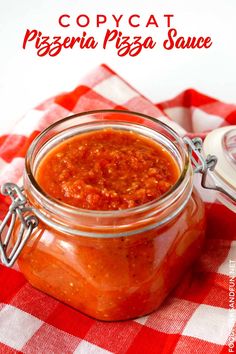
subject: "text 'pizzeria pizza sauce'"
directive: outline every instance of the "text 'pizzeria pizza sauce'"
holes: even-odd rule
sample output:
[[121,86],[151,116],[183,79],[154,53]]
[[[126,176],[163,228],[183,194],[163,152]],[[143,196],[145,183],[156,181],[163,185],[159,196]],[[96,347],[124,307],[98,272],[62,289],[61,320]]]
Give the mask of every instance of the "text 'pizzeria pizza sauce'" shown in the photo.
[[176,182],[179,176],[179,169],[174,159],[167,150],[153,140],[134,132],[111,129],[105,129],[89,133],[85,133],[66,140],[55,147],[43,158],[37,170],[36,178],[43,191],[50,196],[67,204],[80,208],[95,210],[116,210],[136,207],[158,198],[168,191]]

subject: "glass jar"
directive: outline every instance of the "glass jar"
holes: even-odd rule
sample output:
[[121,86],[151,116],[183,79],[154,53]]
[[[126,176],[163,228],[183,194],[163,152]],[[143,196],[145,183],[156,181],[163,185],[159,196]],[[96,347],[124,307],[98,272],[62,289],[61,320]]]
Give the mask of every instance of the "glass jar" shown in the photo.
[[[105,110],[78,114],[64,119],[52,125],[41,133],[30,146],[26,158],[24,177],[24,192],[12,184],[5,185],[2,192],[11,196],[13,202],[10,210],[1,226],[1,234],[10,218],[10,226],[0,246],[1,260],[10,267],[18,257],[18,266],[26,278],[33,286],[42,291],[96,319],[108,321],[131,319],[145,315],[157,309],[182,276],[185,271],[199,255],[204,240],[205,226],[205,216],[204,205],[193,185],[193,168],[191,162],[191,147],[168,126],[157,120],[141,114],[123,111]],[[110,211],[95,211],[76,208],[54,199],[45,194],[34,178],[38,166],[44,155],[60,142],[78,134],[101,130],[109,128],[135,132],[158,142],[172,154],[180,169],[180,176],[176,184],[159,199],[137,207],[124,210]]]

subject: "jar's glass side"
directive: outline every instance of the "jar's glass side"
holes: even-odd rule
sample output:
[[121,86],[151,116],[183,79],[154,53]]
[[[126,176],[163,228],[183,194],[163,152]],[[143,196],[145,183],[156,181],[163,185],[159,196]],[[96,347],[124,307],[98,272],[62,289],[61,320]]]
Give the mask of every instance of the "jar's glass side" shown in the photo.
[[[38,160],[41,157],[46,145],[52,146],[74,135],[103,128],[104,129],[113,126],[119,129],[125,129],[137,132],[157,141],[170,151],[179,165],[181,175],[177,183],[178,187],[184,179],[190,164],[188,152],[185,145],[182,140],[173,130],[163,123],[159,121],[143,115],[132,112],[118,111],[100,111],[93,113],[88,113],[88,115],[84,115],[79,114],[60,121],[54,124],[48,129],[47,129],[37,137],[31,146],[27,154],[26,161],[25,183],[30,185],[31,189],[31,193],[34,193],[34,199],[39,196],[48,208],[55,207],[55,201],[59,209],[60,206],[60,211],[66,212],[66,205],[58,200],[54,200],[44,193],[38,184],[34,177],[37,166]],[[70,207],[70,211],[77,215],[82,214],[88,216],[95,213],[87,210]],[[102,211],[99,216],[108,217],[110,213]],[[159,203],[167,197],[169,195],[164,195],[159,199]],[[111,214],[112,219],[115,212],[113,210]],[[120,214],[120,211],[115,211],[116,215]],[[129,209],[127,209],[125,214],[129,213]],[[89,124],[83,122],[89,121]],[[144,206],[148,208],[149,204]],[[172,190],[168,193],[171,194]]]
[[[204,238],[205,222],[204,206],[197,193],[193,192],[192,171],[188,151],[181,138],[174,132],[162,123],[143,115],[127,112],[101,111],[76,116],[64,120],[47,129],[32,145],[27,156],[24,183],[25,191],[33,207],[46,217],[41,219],[37,230],[35,230],[20,256],[18,264],[23,273],[33,286],[95,318],[108,321],[121,320],[142,316],[156,309],[179,280],[185,270],[198,255]],[[158,138],[173,155],[179,165],[181,173],[178,182],[163,198],[139,207],[113,212],[100,212],[88,211],[65,206],[43,194],[34,179],[34,173],[37,159],[47,144],[55,138],[60,140],[79,126],[94,128],[98,121],[105,121],[100,127],[107,126],[108,122],[114,123],[114,119],[119,121],[121,126],[133,130],[140,124],[143,131]],[[58,225],[67,227],[63,233]],[[48,220],[56,221],[53,226]]]
[[[30,201],[40,213],[62,225],[68,224],[73,225],[73,229],[87,227],[91,229],[96,223],[96,232],[101,227],[101,232],[106,232],[103,227],[111,228],[114,224],[114,218],[116,227],[133,223],[138,219],[146,223],[149,211],[150,216],[156,213],[160,213],[160,219],[164,218],[165,211],[180,195],[189,193],[187,184],[191,184],[191,168],[187,149],[180,138],[174,132],[157,120],[150,119],[145,116],[132,114],[129,112],[103,111],[101,112],[92,113],[87,116],[77,115],[64,120],[54,125],[40,136],[36,140],[29,151],[26,161],[26,172],[24,178],[24,183],[25,191]],[[51,147],[74,134],[78,134],[96,129],[103,129],[111,125],[115,129],[123,129],[135,131],[145,136],[155,140],[171,153],[179,166],[181,175],[177,183],[167,194],[155,201],[148,203],[136,208],[127,209],[123,211],[102,212],[96,211],[84,210],[68,206],[45,195],[35,181],[34,176],[37,166],[39,160]],[[91,120],[88,125],[85,120]],[[140,121],[146,126],[139,125]]]
[[176,284],[185,270],[199,254],[204,239],[205,221],[204,206],[197,193],[194,191],[188,203],[180,214],[166,225],[152,230],[143,234],[135,235],[129,238],[125,237],[106,239],[97,239],[69,236],[49,228],[41,222],[39,230],[35,231],[23,251],[18,262],[20,268],[31,284],[37,288],[95,318],[107,321],[121,320],[138,317],[149,313],[156,309]]

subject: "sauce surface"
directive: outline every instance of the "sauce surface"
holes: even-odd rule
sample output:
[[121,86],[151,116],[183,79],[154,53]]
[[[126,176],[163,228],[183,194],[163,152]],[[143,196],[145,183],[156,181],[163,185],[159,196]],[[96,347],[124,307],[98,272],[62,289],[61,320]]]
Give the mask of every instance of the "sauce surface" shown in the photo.
[[158,198],[165,193],[177,182],[180,173],[176,162],[169,152],[156,142],[137,133],[111,129],[105,129],[99,131],[81,134],[60,143],[45,155],[38,167],[36,174],[36,180],[44,192],[50,196],[67,204],[80,208],[92,210],[114,210],[125,209],[139,206]]

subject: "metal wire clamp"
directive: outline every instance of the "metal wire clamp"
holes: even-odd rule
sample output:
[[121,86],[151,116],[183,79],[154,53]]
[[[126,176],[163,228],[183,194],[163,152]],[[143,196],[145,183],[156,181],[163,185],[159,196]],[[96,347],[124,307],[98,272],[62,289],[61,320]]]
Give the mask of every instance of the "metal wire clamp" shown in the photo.
[[[1,189],[1,194],[11,197],[12,202],[6,215],[0,225],[0,255],[1,261],[5,266],[10,267],[13,265],[24,246],[31,234],[33,230],[38,224],[38,218],[34,215],[32,215],[32,209],[27,204],[27,199],[23,193],[23,189],[19,187],[13,183],[5,183]],[[13,231],[17,219],[19,219],[19,230],[14,244],[12,239]]]
[[236,198],[229,193],[225,189],[215,183],[210,184],[209,180],[211,179],[211,172],[214,171],[215,167],[217,163],[217,157],[214,155],[209,155],[205,158],[202,154],[202,150],[203,144],[202,139],[198,137],[191,139],[185,136],[183,139],[188,148],[191,159],[193,166],[194,173],[201,173],[202,175],[201,184],[203,188],[217,191],[222,193],[228,197],[232,201],[236,202]]

